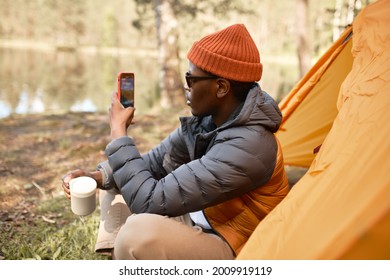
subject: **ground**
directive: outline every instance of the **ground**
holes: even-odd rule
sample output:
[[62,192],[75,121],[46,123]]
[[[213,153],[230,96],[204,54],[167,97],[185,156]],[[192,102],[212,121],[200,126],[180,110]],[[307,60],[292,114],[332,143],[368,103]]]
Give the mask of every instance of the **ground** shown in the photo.
[[[0,187],[0,233],[2,241],[0,241],[0,259],[8,257],[1,250],[5,251],[6,244],[2,243],[7,238],[23,238],[20,232],[40,226],[42,221],[48,225],[54,224],[58,230],[71,221],[71,213],[69,203],[63,194],[61,186],[61,177],[69,171],[78,168],[93,170],[98,162],[105,160],[104,149],[109,140],[109,129],[107,113],[68,113],[61,115],[48,115],[44,114],[23,116],[13,116],[0,120],[0,179],[2,183]],[[136,116],[136,123],[129,133],[133,136],[141,151],[145,151],[153,146],[161,140],[178,125],[178,116],[184,112],[169,112],[160,114]],[[42,211],[42,205],[51,210]],[[9,258],[18,258],[18,256],[13,256]],[[3,236],[4,232],[9,235]]]
[[[0,178],[3,183],[0,189],[0,211],[6,211],[10,209],[14,209],[21,203],[34,197],[40,199],[59,195],[61,191],[60,184],[61,178],[67,171],[78,168],[94,169],[99,161],[105,160],[104,149],[109,140],[109,128],[107,114],[83,113],[70,113],[63,115],[40,115],[16,116],[0,120]],[[141,151],[150,148],[170,132],[178,123],[178,117],[172,113],[162,118],[157,115],[145,115],[138,118],[135,126],[131,128],[131,133],[134,137]]]

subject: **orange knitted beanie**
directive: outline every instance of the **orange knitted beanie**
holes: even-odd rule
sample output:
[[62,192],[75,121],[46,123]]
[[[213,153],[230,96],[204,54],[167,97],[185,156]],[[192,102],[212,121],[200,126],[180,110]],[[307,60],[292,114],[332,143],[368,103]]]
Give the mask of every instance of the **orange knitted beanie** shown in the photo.
[[249,82],[260,81],[262,74],[262,65],[260,61],[260,57],[259,52],[251,36],[243,24],[236,24],[204,37],[200,40],[195,42],[186,57],[196,66],[204,70],[220,77],[236,81]]

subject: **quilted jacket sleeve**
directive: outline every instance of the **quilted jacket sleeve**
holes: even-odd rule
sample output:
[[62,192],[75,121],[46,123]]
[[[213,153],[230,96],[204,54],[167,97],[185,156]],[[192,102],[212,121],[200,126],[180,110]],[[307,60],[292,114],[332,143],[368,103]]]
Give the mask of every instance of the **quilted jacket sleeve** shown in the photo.
[[[232,131],[227,134],[220,133],[211,149],[201,158],[190,161],[188,154],[185,150],[184,142],[178,129],[144,157],[140,155],[132,139],[128,137],[122,137],[111,142],[106,149],[106,154],[113,171],[113,177],[131,211],[135,213],[152,213],[171,216],[176,216],[191,212],[200,210],[235,197],[251,190],[268,181],[272,174],[275,164],[277,146],[272,133],[264,131],[262,146],[254,149],[254,145],[258,145],[259,131]],[[246,132],[246,137],[239,136]]]

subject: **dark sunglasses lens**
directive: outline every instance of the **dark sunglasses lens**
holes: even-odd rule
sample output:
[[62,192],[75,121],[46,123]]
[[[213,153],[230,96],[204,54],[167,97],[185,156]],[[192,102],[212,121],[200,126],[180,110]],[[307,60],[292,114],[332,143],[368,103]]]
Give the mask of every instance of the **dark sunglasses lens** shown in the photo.
[[185,80],[186,78],[186,82],[189,88],[190,87],[191,87],[192,82],[191,77],[189,77],[186,73]]

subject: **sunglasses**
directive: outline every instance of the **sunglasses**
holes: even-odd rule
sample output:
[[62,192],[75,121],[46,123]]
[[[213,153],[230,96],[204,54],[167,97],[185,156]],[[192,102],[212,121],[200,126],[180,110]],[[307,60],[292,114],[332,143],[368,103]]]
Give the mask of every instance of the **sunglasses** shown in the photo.
[[197,81],[204,80],[217,79],[221,77],[219,77],[214,75],[206,76],[196,76],[192,75],[188,72],[186,72],[185,77],[186,82],[189,88],[191,88],[193,84]]

